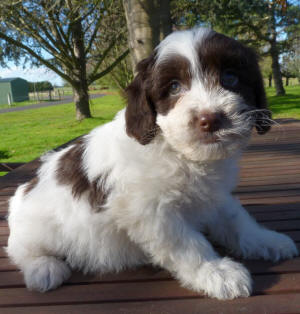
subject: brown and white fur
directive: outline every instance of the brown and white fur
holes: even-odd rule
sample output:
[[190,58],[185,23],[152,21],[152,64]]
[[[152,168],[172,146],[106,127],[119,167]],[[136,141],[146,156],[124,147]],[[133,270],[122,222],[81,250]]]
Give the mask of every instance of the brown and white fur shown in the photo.
[[267,108],[262,79],[255,54],[249,49],[232,39],[205,28],[199,28],[186,31],[174,32],[161,42],[152,55],[137,66],[138,74],[127,89],[128,104],[126,109],[119,112],[113,121],[97,128],[77,142],[60,151],[46,154],[35,180],[20,186],[11,200],[8,219],[10,230],[7,252],[24,274],[26,284],[29,289],[44,291],[56,288],[69,278],[72,269],[79,269],[85,272],[103,273],[150,263],[166,269],[174,275],[183,286],[219,299],[230,299],[241,296],[248,296],[251,292],[251,278],[245,267],[227,257],[219,257],[208,239],[228,248],[236,256],[253,259],[261,258],[274,261],[292,257],[298,254],[296,246],[288,236],[267,229],[257,224],[232,194],[237,182],[237,166],[241,153],[248,141],[253,126],[261,135],[270,129],[270,115]]

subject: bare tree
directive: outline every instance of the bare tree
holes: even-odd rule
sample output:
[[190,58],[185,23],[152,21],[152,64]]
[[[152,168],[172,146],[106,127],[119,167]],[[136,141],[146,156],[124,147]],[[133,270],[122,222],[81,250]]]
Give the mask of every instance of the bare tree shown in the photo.
[[[116,1],[114,7],[110,11],[110,13],[105,22],[109,26],[104,33],[100,27],[98,33],[98,37],[96,43],[96,49],[100,51],[100,52],[104,50],[110,38],[113,38],[118,29],[118,39],[115,43],[113,48],[109,52],[101,65],[100,70],[104,69],[110,65],[124,50],[124,47],[128,47],[128,33],[127,26],[124,9],[121,1]],[[133,74],[131,68],[130,55],[120,61],[105,77],[100,79],[97,83],[104,84],[103,83],[109,86],[117,87],[121,91],[125,89],[132,79]],[[94,67],[93,61],[88,66]]]
[[[103,66],[105,58],[113,48],[118,39],[120,31],[110,32],[110,37],[101,45],[102,51],[96,48],[97,41],[101,39],[99,35],[99,28],[104,33],[110,28],[109,21],[110,13],[122,5],[121,0],[22,0],[8,0],[0,3],[0,43],[2,48],[0,54],[2,65],[5,65],[5,59],[12,59],[17,62],[22,61],[38,65],[44,65],[55,72],[72,86],[74,91],[74,99],[76,106],[76,117],[80,120],[91,116],[89,104],[88,86],[95,81],[111,71],[129,52],[128,48],[123,49],[109,65]],[[87,64],[93,64],[93,67],[87,67]]]

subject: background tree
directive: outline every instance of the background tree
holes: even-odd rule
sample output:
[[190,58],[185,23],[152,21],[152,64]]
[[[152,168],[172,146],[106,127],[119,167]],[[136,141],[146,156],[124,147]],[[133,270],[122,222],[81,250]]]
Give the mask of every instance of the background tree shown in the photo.
[[272,71],[277,95],[282,95],[285,93],[282,82],[279,60],[280,54],[289,50],[296,34],[299,34],[300,28],[300,7],[295,5],[293,1],[261,0],[203,0],[199,1],[195,0],[177,0],[178,3],[186,7],[184,12],[188,12],[183,17],[179,14],[175,15],[178,24],[188,21],[194,25],[208,22],[214,29],[219,30],[237,38],[238,39],[270,56],[272,61]]
[[[133,78],[133,73],[131,61],[130,56],[128,56],[125,58],[115,66],[113,70],[108,73],[108,74],[96,81],[97,85],[99,85],[102,87],[112,88],[116,88],[122,92],[123,92],[128,85],[129,85]],[[104,64],[108,63],[110,61],[105,61]],[[106,59],[109,60],[109,58]]]
[[29,88],[29,92],[35,92],[46,91],[50,91],[54,90],[54,88],[50,81],[41,81],[39,82],[28,82]]
[[268,80],[268,86],[271,87],[272,87],[272,61],[270,56],[269,56],[262,58],[260,61],[260,66],[263,77]]
[[134,71],[138,62],[150,55],[150,54],[160,41],[172,31],[171,15],[170,10],[170,0],[123,0],[123,3],[126,17],[128,30],[128,43],[130,47],[133,71]]
[[282,78],[283,76],[286,80],[286,84],[284,85],[288,86],[289,84],[289,79],[292,78],[296,78],[296,68],[292,66],[293,64],[293,60],[289,58],[291,57],[287,55],[284,55],[281,62],[281,70]]
[[[110,26],[107,22],[117,4],[121,5],[121,0],[27,0],[7,0],[0,3],[0,46],[2,47],[0,57],[3,67],[8,59],[24,63],[29,62],[36,65],[44,65],[55,72],[73,87],[77,119],[82,119],[91,116],[89,104],[88,86],[112,70],[129,52],[126,47],[120,51],[116,58],[104,67],[103,62],[118,40],[120,30],[116,28],[115,32],[111,32]],[[101,45],[102,50],[96,49],[96,42],[102,38],[98,36],[100,27],[103,34],[110,29],[110,38],[106,37],[106,42]],[[87,67],[88,63],[93,64],[93,67]]]
[[300,83],[300,35],[299,33],[299,38],[295,38],[292,47],[289,52],[284,55],[281,62],[282,66],[282,73],[283,71],[285,77],[293,77],[297,78]]
[[[100,70],[105,70],[113,61],[117,59],[120,54],[125,50],[128,49],[128,33],[127,26],[124,9],[121,1],[116,1],[113,8],[110,9],[109,15],[105,17],[104,23],[108,24],[110,27],[104,32],[102,31],[102,27],[100,27],[97,35],[96,48],[100,53],[104,50],[107,44],[105,43],[109,42],[110,38],[114,38],[116,30],[118,30],[118,38],[100,66]],[[133,76],[130,60],[129,53],[125,58],[120,61],[110,72],[96,82],[103,86],[117,88],[120,90],[124,90],[131,81]],[[94,67],[95,64],[92,61],[88,66]]]

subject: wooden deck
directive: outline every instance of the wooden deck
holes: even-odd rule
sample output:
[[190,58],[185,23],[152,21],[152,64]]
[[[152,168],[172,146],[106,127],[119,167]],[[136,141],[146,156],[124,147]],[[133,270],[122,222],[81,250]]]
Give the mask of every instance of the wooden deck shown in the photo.
[[[57,290],[43,294],[27,291],[23,283],[22,275],[18,271],[15,266],[10,264],[2,247],[0,253],[0,313],[44,313],[124,313],[128,314],[141,313],[206,313],[300,313],[300,257],[295,259],[274,264],[261,261],[242,261],[252,272],[254,283],[254,289],[253,296],[229,301],[220,301],[202,296],[179,286],[178,282],[170,277],[166,271],[147,267],[118,274],[109,274],[100,277],[94,276],[84,276],[80,273],[74,274],[67,284]],[[254,136],[253,140],[242,161],[241,181],[237,192],[242,202],[253,216],[260,222],[268,227],[290,235],[296,242],[300,250],[300,121],[285,121],[264,136]],[[7,200],[14,192],[18,184],[26,181],[32,177],[39,162],[32,162],[11,172],[7,176],[0,178],[0,238],[1,246],[5,246],[9,232],[5,218],[7,210]]]

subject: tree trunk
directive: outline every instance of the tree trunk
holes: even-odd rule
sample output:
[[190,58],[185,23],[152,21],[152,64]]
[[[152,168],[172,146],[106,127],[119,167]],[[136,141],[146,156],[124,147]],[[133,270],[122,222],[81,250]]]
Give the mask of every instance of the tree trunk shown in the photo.
[[89,104],[89,100],[88,87],[86,83],[84,84],[83,85],[80,81],[73,86],[73,96],[76,108],[76,116],[77,120],[82,120],[86,118],[91,117],[90,107]]
[[271,87],[272,87],[272,75],[271,73],[268,77],[268,82],[269,82],[268,86]]
[[270,25],[269,24],[271,34],[270,47],[270,53],[272,62],[271,66],[272,68],[272,72],[277,96],[284,95],[285,95],[285,91],[283,86],[282,77],[280,69],[279,58],[279,49],[277,39],[277,32],[276,28],[277,24],[276,19],[276,1],[270,1],[268,6],[271,14]]
[[289,77],[286,77],[286,86],[289,86]]
[[271,1],[269,5],[269,9],[271,14],[270,25],[271,39],[269,43],[270,43],[270,53],[272,62],[271,65],[274,82],[277,96],[281,95],[285,95],[285,91],[283,86],[282,77],[280,69],[279,58],[279,49],[277,39],[276,21],[275,10],[276,6],[275,1]]
[[277,50],[276,43],[272,45],[271,48],[270,52],[272,60],[272,72],[274,79],[275,87],[277,96],[281,95],[285,95],[285,91],[283,86],[282,77],[280,69],[278,52]]
[[72,30],[74,55],[77,58],[76,67],[73,71],[73,75],[74,81],[73,87],[74,95],[73,95],[76,108],[76,116],[77,120],[82,120],[86,118],[90,118],[91,116],[90,108],[89,103],[89,99],[87,79],[87,70],[86,68],[87,58],[85,53],[84,36],[82,29],[81,21],[79,17],[78,12],[74,16],[75,23],[74,21],[71,27]]
[[172,27],[170,11],[170,0],[165,0],[161,1],[157,0],[123,0],[123,4],[126,17],[129,36],[128,37],[128,42],[131,53],[132,66],[134,72],[139,61],[149,56],[153,50],[163,38],[169,34],[172,30]]
[[172,27],[170,9],[170,0],[154,0],[146,2],[150,4],[148,8],[149,21],[152,31],[152,38],[153,48],[155,48],[166,36],[172,32]]

